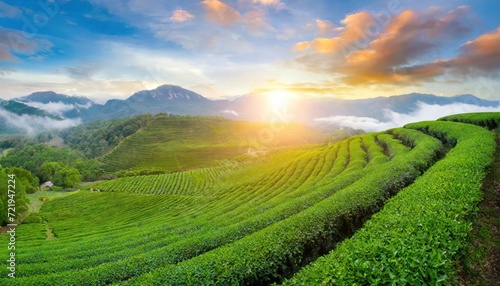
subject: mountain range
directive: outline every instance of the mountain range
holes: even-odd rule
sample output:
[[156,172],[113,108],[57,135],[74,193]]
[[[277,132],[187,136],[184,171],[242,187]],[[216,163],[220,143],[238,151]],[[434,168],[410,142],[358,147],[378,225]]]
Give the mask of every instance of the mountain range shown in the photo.
[[[41,117],[58,121],[71,120],[72,125],[77,124],[75,120],[85,122],[137,115],[147,113],[166,113],[182,115],[200,115],[221,116],[236,120],[249,121],[295,121],[308,124],[318,124],[322,119],[342,116],[370,118],[374,120],[382,121],[387,120],[388,111],[399,114],[411,114],[417,112],[422,105],[445,106],[457,104],[487,108],[495,108],[500,106],[500,101],[492,101],[481,99],[469,94],[445,97],[428,94],[413,93],[393,96],[351,100],[327,97],[319,98],[300,97],[288,102],[283,102],[282,106],[274,107],[269,102],[269,96],[253,94],[244,95],[232,100],[212,100],[194,92],[175,85],[163,85],[151,90],[143,90],[135,93],[123,100],[117,99],[108,100],[105,104],[98,104],[85,97],[78,97],[61,94],[50,91],[34,93],[8,101],[0,100],[0,111],[0,116],[5,118],[10,112],[20,116],[24,115]],[[10,126],[0,124],[0,133]]]

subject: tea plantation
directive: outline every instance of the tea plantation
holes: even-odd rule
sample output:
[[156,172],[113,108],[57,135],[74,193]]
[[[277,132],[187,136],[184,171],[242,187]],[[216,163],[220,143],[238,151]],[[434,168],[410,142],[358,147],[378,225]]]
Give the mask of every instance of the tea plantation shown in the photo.
[[[276,283],[286,285],[456,285],[457,264],[467,247],[472,226],[471,221],[481,197],[481,186],[496,149],[493,130],[500,124],[499,113],[451,115],[437,121],[419,122],[383,132],[354,136],[337,143],[306,150],[286,150],[267,155],[257,160],[222,163],[216,166],[175,173],[120,178],[91,185],[100,192],[85,191],[46,202],[37,214],[42,220],[19,225],[16,230],[16,283],[6,278],[0,278],[0,285],[265,285]],[[140,138],[138,134],[122,143],[121,149]],[[9,237],[1,233],[0,244],[7,245]],[[7,246],[0,249],[1,257],[9,257]],[[7,277],[9,269],[1,267],[0,277]],[[105,160],[112,160],[117,152],[107,156]],[[47,237],[48,228],[54,237]]]

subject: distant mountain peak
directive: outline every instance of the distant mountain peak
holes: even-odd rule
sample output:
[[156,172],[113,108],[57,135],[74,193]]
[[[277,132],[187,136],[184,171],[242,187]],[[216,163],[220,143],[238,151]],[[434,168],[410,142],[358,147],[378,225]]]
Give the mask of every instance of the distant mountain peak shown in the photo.
[[189,100],[208,101],[208,99],[192,91],[188,90],[176,85],[165,84],[151,90],[143,90],[136,93],[132,95],[129,99],[133,101],[154,100],[164,100],[173,101],[180,100],[184,101]]
[[61,102],[65,104],[91,105],[95,103],[91,100],[82,96],[69,96],[64,94],[60,94],[53,91],[42,91],[40,92],[35,92],[23,97],[17,98],[17,100],[24,102],[36,102],[45,104],[53,102]]

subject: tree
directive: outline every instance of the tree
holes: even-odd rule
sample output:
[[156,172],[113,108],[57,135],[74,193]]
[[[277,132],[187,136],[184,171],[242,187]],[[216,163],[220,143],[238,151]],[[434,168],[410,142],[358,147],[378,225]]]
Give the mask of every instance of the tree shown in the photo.
[[[0,186],[4,191],[0,192],[0,224],[3,225],[10,223],[8,213],[9,199],[15,200],[15,217],[17,218],[20,213],[27,210],[29,201],[26,195],[26,190],[35,187],[29,181],[34,178],[29,172],[21,168],[9,168],[5,169],[0,166]],[[12,190],[13,192],[8,193],[8,190]],[[14,176],[10,177],[8,176],[14,174]],[[9,185],[14,186],[12,189]]]
[[16,179],[16,183],[24,188],[25,188],[25,192],[29,194],[34,193],[39,190],[39,179],[30,172],[28,170],[18,167],[11,167],[5,169],[5,173],[10,174],[14,174]]
[[58,168],[61,168],[61,164],[63,163],[55,162],[48,162],[41,165],[40,170],[40,176],[43,182],[52,180]]
[[44,180],[48,180],[52,181],[55,185],[63,187],[75,187],[82,181],[82,176],[79,171],[75,168],[64,163],[58,162],[46,162],[41,167],[41,172],[43,176]]
[[53,181],[54,184],[59,185],[63,187],[76,187],[80,183],[82,179],[81,175],[77,169],[67,165],[63,168],[58,170],[55,175]]

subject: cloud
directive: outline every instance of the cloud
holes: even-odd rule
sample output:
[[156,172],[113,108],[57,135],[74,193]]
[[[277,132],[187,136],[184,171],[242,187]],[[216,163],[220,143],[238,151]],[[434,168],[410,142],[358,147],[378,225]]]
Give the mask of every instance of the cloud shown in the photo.
[[79,66],[69,67],[66,68],[66,72],[67,72],[69,77],[76,80],[91,80],[92,76],[101,68],[99,64],[95,63],[84,63]]
[[[243,14],[241,13],[235,8],[229,4],[218,0],[203,0],[202,4],[205,10],[205,18],[210,22],[218,25],[227,26],[242,25],[247,28],[247,31],[254,35],[263,35],[263,31],[276,31],[268,22],[266,16],[266,10],[254,7]],[[266,0],[265,3],[269,3]]]
[[294,51],[299,52],[305,51],[311,48],[311,44],[309,42],[305,41],[297,43],[296,43],[293,48]]
[[253,0],[251,1],[255,4],[261,4],[266,6],[270,6],[274,7],[278,9],[282,9],[286,7],[286,5],[280,0]]
[[322,123],[326,123],[339,126],[340,127],[346,127],[356,129],[362,129],[368,132],[385,130],[390,128],[395,127],[391,122],[382,122],[374,118],[368,117],[346,116],[332,116],[330,117],[326,117],[318,118],[314,119],[315,122]]
[[187,11],[182,9],[175,9],[177,10],[173,11],[172,15],[169,19],[172,21],[180,23],[190,20],[194,18],[194,15],[193,15]]
[[14,59],[14,56],[8,51],[4,49],[0,48],[0,60],[1,60],[5,61]]
[[333,23],[332,22],[327,20],[323,20],[317,19],[315,22],[319,30],[319,34],[322,35],[330,34],[334,32],[335,31],[335,27]]
[[[0,67],[0,76],[5,75],[7,75],[15,72],[17,71],[13,68],[9,67],[2,66],[4,67]],[[1,55],[0,58],[1,60]],[[1,54],[1,50],[0,52]]]
[[459,56],[453,59],[443,62],[444,66],[448,66],[454,69],[455,72],[460,73],[468,73],[476,71],[484,73],[496,72],[496,71],[500,70],[500,26],[497,29],[489,33],[484,34],[471,41],[467,42],[461,47]]
[[[461,6],[446,13],[439,9],[431,9],[421,12],[407,10],[391,17],[385,22],[380,19],[380,15],[372,14],[364,11],[346,16],[341,22],[343,26],[336,29],[340,33],[332,38],[319,37],[311,41],[295,43],[294,50],[300,53],[296,61],[310,70],[322,73],[326,72],[340,76],[342,82],[351,85],[394,84],[414,84],[426,81],[434,81],[439,76],[443,75],[453,67],[465,70],[465,64],[457,64],[461,62],[474,63],[482,68],[489,62],[491,70],[498,66],[498,40],[495,35],[476,39],[478,45],[470,43],[463,46],[457,59],[451,60],[437,60],[430,62],[419,63],[434,55],[448,43],[444,40],[455,40],[470,32],[475,20],[469,7]],[[489,47],[487,53],[478,53],[478,46],[484,47]]]
[[456,103],[445,105],[435,105],[418,102],[417,104],[417,108],[414,112],[407,114],[395,112],[387,109],[384,112],[385,121],[381,121],[374,118],[367,117],[347,116],[335,116],[316,118],[315,121],[319,123],[325,123],[337,125],[343,127],[347,127],[357,129],[362,129],[369,132],[376,131],[381,131],[392,128],[404,126],[404,125],[409,123],[430,120],[435,120],[441,117],[454,114],[476,112],[500,112],[500,105],[493,107],[484,107],[470,104]]
[[205,0],[201,2],[205,11],[205,16],[208,21],[215,24],[224,25],[233,25],[238,23],[242,21],[243,17],[235,8],[228,4],[218,0]]
[[21,16],[22,15],[22,11],[16,7],[12,6],[0,1],[0,18],[17,18]]
[[223,113],[232,115],[236,117],[240,116],[239,115],[239,113],[233,110],[223,110]]
[[46,117],[31,116],[26,114],[20,115],[6,111],[5,109],[0,108],[0,116],[6,124],[8,126],[22,130],[23,130],[30,135],[34,135],[39,132],[44,130],[53,129],[62,129],[70,127],[76,126],[82,123],[82,119],[71,119],[57,120]]
[[71,104],[67,104],[60,102],[51,102],[47,103],[33,102],[21,102],[29,106],[31,106],[48,112],[55,115],[62,117],[65,112],[69,111],[78,107],[79,108],[88,108],[92,105],[90,104],[83,105],[75,104],[76,105]]
[[38,55],[41,53],[50,53],[53,45],[50,41],[44,39],[30,38],[25,36],[21,31],[3,28],[4,27],[0,27],[0,60],[7,60],[15,58],[14,54],[22,55],[27,56],[33,56]]

